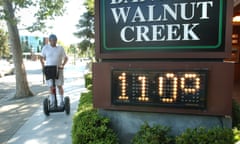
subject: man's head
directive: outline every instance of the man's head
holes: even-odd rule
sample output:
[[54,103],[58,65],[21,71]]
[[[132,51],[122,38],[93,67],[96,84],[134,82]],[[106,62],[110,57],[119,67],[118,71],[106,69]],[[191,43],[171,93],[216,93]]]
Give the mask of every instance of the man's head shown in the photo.
[[49,37],[49,41],[51,46],[56,46],[57,40],[57,36],[55,34],[51,34]]

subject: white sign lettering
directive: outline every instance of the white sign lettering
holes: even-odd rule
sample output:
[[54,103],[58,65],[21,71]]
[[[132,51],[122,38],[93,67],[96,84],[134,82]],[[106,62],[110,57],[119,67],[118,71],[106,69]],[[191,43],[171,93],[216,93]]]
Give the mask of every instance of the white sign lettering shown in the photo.
[[[120,32],[120,37],[122,41],[127,43],[134,42],[139,42],[170,41],[180,41],[178,40],[186,41],[197,41],[201,39],[201,36],[196,33],[196,29],[200,26],[201,21],[212,19],[209,15],[209,9],[214,6],[213,1],[202,1],[178,3],[162,4],[141,5],[142,3],[156,0],[111,0],[111,11],[114,21],[114,25],[123,25]],[[125,4],[129,3],[140,4],[133,7]],[[146,23],[154,23],[147,26]],[[195,22],[192,22],[193,19]],[[181,21],[181,23],[178,22]]]

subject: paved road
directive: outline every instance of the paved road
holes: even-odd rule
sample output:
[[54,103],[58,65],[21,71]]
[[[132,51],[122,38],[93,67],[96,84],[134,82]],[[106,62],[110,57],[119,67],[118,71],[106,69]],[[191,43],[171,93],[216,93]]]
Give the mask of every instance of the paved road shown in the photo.
[[13,99],[14,89],[14,76],[8,76],[0,79],[0,144],[50,144],[54,143],[63,144],[71,144],[71,134],[72,118],[77,108],[81,92],[85,90],[84,85],[83,73],[84,71],[84,65],[80,65],[76,66],[72,65],[68,65],[65,70],[65,83],[64,87],[65,91],[65,96],[70,96],[71,107],[71,111],[70,115],[66,115],[65,112],[55,113],[51,113],[48,117],[44,115],[42,109],[43,109],[42,104],[43,99],[48,93],[48,88],[43,84],[41,71],[39,67],[38,63],[26,63],[27,75],[30,87],[35,94],[35,96],[30,98],[18,99]]

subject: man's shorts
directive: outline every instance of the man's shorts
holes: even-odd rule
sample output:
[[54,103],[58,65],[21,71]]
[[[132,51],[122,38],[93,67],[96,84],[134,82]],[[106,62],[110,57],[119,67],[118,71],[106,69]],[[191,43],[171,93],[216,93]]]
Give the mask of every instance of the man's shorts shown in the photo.
[[[55,85],[58,86],[62,86],[64,83],[63,73],[63,69],[59,69],[58,72],[59,76],[58,74],[58,79],[55,79]],[[47,80],[46,81],[46,82],[49,87],[53,86],[53,80],[51,79]]]

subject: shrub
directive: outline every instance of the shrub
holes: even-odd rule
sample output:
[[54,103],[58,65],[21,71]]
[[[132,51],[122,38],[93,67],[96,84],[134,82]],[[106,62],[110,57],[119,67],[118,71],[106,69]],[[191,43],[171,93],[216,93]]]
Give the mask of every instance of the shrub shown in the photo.
[[239,142],[240,140],[240,130],[236,128],[233,128],[234,140],[234,142]]
[[235,127],[240,128],[240,104],[235,100],[233,100],[232,103],[232,126]]
[[224,128],[219,128],[219,127],[208,129],[202,127],[198,127],[200,128],[188,129],[180,135],[176,137],[176,144],[232,144],[234,143],[233,138],[233,134],[232,129]]
[[85,86],[87,89],[89,85],[92,85],[92,73],[88,73],[84,75],[85,81]]
[[78,112],[74,115],[73,119],[72,134],[72,143],[75,144],[118,144],[118,139],[116,135],[110,126],[110,120],[107,118],[103,117],[98,114],[96,109],[93,108],[92,97],[92,92],[90,89],[87,93],[82,93],[78,107]]
[[92,91],[87,91],[89,92],[82,93],[81,96],[80,101],[78,105],[78,112],[87,111],[85,110],[93,109],[93,105],[92,98],[93,100]]
[[75,124],[73,127],[73,136],[72,134],[73,140],[73,144],[117,144],[118,142],[117,136],[115,134],[112,129],[109,128],[109,126],[110,120],[99,115],[96,110],[92,109],[93,110],[88,110],[81,113],[77,113],[74,118],[74,122]]
[[155,125],[151,127],[149,125],[146,121],[141,127],[140,129],[134,137],[131,142],[133,144],[173,144],[174,140],[169,134],[170,130],[170,128],[163,126],[159,125]]

